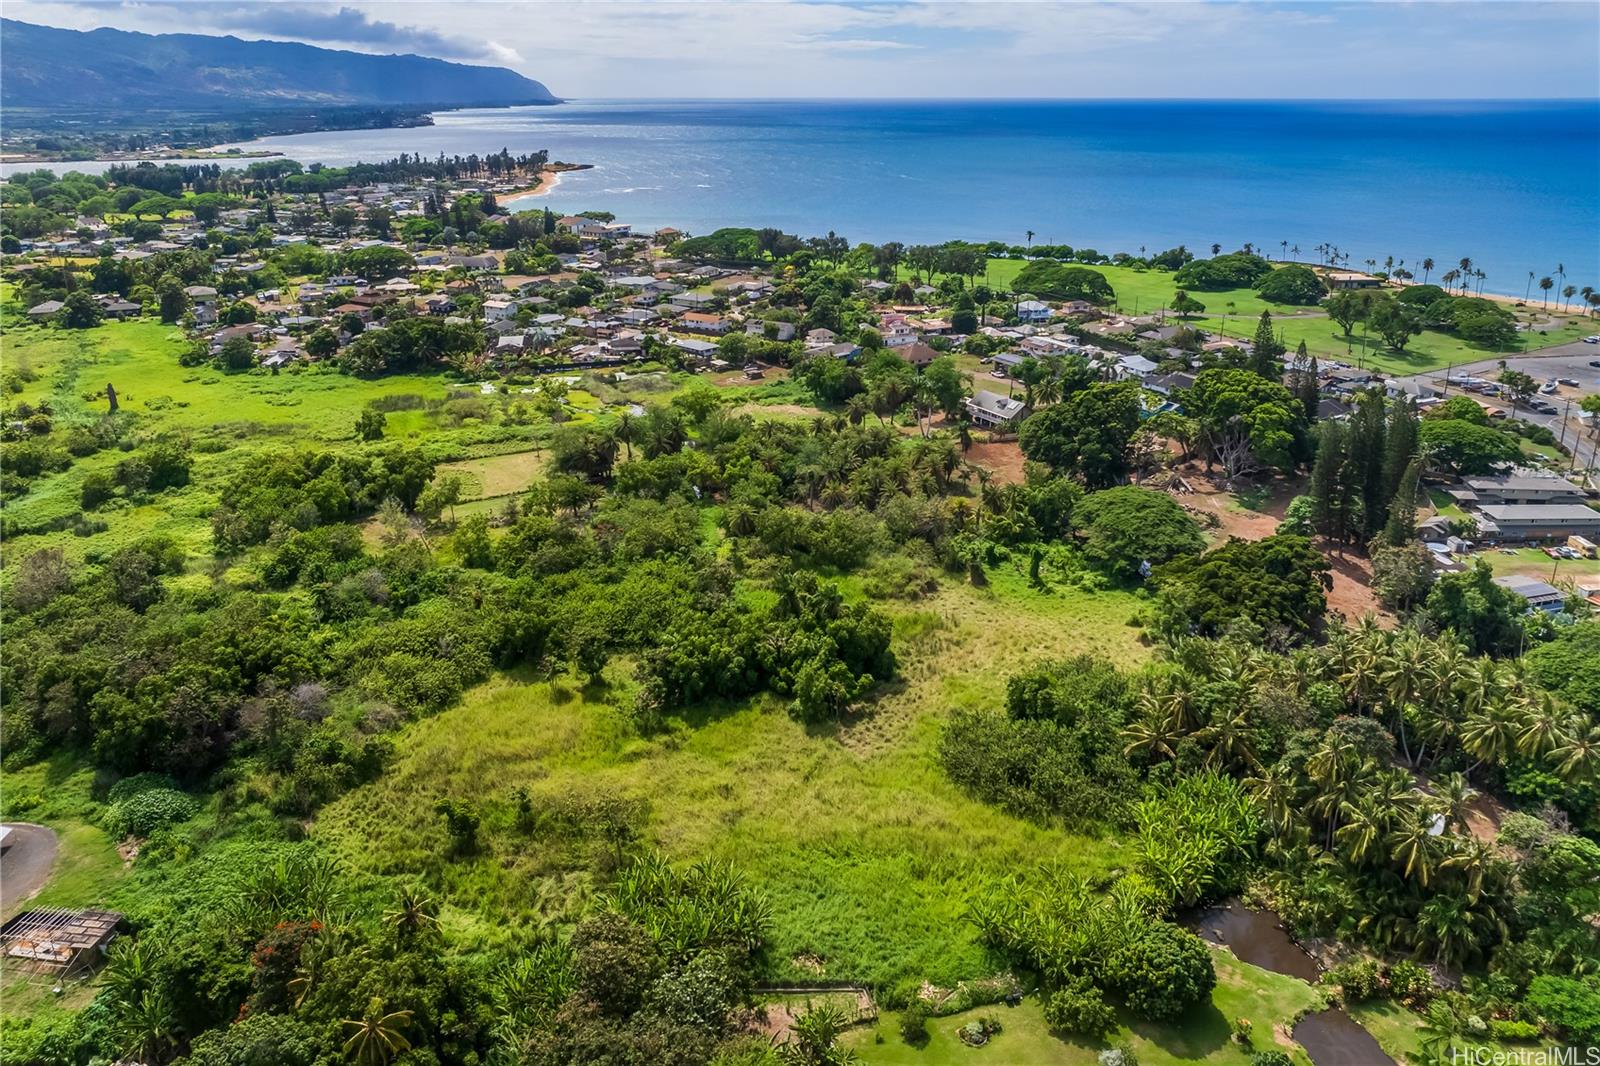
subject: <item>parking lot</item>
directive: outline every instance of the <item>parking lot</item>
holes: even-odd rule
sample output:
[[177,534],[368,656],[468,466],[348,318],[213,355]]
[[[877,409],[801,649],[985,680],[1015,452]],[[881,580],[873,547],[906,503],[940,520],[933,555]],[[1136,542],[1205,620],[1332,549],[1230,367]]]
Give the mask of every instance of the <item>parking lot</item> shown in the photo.
[[[1600,442],[1579,419],[1579,402],[1585,395],[1600,394],[1600,367],[1590,363],[1600,363],[1600,344],[1575,342],[1534,355],[1506,358],[1504,368],[1528,373],[1542,387],[1550,378],[1575,380],[1577,385],[1561,385],[1552,393],[1536,393],[1536,399],[1543,400],[1556,409],[1552,412],[1531,411],[1519,404],[1518,417],[1549,428],[1568,448],[1574,450],[1579,470],[1600,468]],[[1487,359],[1472,363],[1406,377],[1397,380],[1422,384],[1450,395],[1457,394],[1463,379],[1476,378],[1493,382],[1502,370],[1499,359]],[[1477,397],[1510,411],[1509,397],[1471,393]]]

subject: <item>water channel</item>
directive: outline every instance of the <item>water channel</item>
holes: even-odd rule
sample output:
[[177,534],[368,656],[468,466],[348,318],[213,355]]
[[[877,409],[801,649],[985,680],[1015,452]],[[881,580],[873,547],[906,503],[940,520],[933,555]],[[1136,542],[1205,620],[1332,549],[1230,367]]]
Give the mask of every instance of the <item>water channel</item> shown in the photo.
[[[1194,931],[1207,941],[1229,948],[1240,961],[1315,984],[1321,974],[1321,966],[1289,936],[1274,913],[1247,908],[1236,900],[1198,913],[1191,922]],[[1293,1029],[1293,1038],[1304,1048],[1316,1066],[1395,1066],[1393,1059],[1385,1054],[1374,1038],[1342,1009],[1332,1008],[1304,1017]]]

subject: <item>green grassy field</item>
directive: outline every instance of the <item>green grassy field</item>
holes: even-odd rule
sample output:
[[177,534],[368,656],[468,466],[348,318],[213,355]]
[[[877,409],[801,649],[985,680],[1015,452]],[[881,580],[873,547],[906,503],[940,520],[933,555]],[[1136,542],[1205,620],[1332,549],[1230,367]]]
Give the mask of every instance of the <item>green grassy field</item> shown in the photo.
[[[1208,1007],[1196,1010],[1178,1024],[1156,1025],[1127,1019],[1104,1043],[1052,1033],[1037,999],[1030,996],[1014,1009],[999,1004],[928,1021],[930,1040],[921,1048],[904,1043],[899,1032],[899,1014],[885,1012],[876,1025],[852,1031],[847,1042],[865,1066],[961,1066],[1000,1063],[1017,1066],[1093,1066],[1101,1049],[1121,1044],[1133,1048],[1139,1062],[1151,1066],[1179,1066],[1199,1060],[1231,1066],[1246,1066],[1253,1052],[1276,1047],[1291,1052],[1299,1063],[1310,1062],[1298,1046],[1274,1036],[1280,1030],[1286,1031],[1300,1014],[1320,1007],[1319,993],[1304,982],[1242,963],[1225,950],[1215,950],[1218,983]],[[999,1020],[1003,1030],[982,1048],[967,1047],[955,1034],[960,1027],[985,1015]],[[1230,1022],[1242,1018],[1252,1022],[1252,1047],[1231,1040]]]
[[[1316,309],[1275,304],[1262,300],[1251,288],[1190,294],[1206,306],[1206,313],[1191,320],[1194,325],[1209,332],[1248,339],[1263,309],[1269,311],[1291,352],[1303,340],[1312,354],[1397,373],[1418,373],[1455,364],[1494,358],[1498,353],[1478,348],[1450,335],[1429,330],[1411,340],[1403,354],[1388,350],[1376,335],[1363,338],[1360,325],[1347,342],[1341,327]],[[1169,304],[1177,287],[1170,272],[1109,265],[1090,267],[1105,276],[1116,294],[1112,309],[1127,314],[1148,314]],[[1524,332],[1520,353],[1572,342],[1596,331],[1595,321],[1578,315],[1546,314],[1540,307],[1515,310],[1519,321],[1534,322],[1551,317],[1565,324],[1544,333]],[[1008,290],[1026,262],[1018,259],[990,259],[983,282],[998,290]],[[902,265],[899,275],[910,278],[911,271]]]
[[[1144,654],[1127,622],[1135,601],[1123,592],[1033,591],[1022,574],[998,573],[987,590],[951,582],[929,601],[895,611],[903,676],[856,721],[837,730],[810,730],[789,718],[781,702],[771,698],[706,709],[659,736],[640,738],[625,709],[632,701],[628,663],[611,664],[607,688],[506,676],[472,692],[460,706],[408,727],[398,740],[399,762],[381,780],[343,797],[323,812],[313,830],[356,869],[377,877],[425,879],[452,902],[451,922],[485,940],[568,916],[544,903],[560,893],[569,909],[584,900],[585,859],[515,828],[513,791],[525,787],[541,811],[614,796],[646,806],[643,836],[675,860],[732,860],[773,902],[775,958],[780,979],[815,979],[816,972],[790,965],[801,954],[822,958],[827,978],[883,983],[910,978],[947,982],[990,974],[993,968],[963,918],[968,899],[988,879],[1056,858],[1092,875],[1122,863],[1116,842],[1070,835],[1022,822],[967,797],[947,781],[935,755],[941,721],[954,708],[996,706],[1010,672],[1039,657],[1098,651],[1128,662]],[[471,799],[485,811],[486,854],[471,862],[441,862],[445,833],[431,807],[444,797]]]

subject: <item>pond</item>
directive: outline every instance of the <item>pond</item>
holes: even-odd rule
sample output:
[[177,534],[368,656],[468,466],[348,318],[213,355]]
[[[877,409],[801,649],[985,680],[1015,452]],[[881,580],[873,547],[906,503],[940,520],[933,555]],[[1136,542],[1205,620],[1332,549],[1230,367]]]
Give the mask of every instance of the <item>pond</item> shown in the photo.
[[[1236,900],[1199,912],[1188,922],[1193,930],[1207,941],[1229,948],[1240,961],[1315,984],[1321,972],[1320,965],[1291,938],[1273,912],[1249,909]],[[1374,1038],[1342,1009],[1332,1008],[1305,1017],[1295,1026],[1292,1036],[1307,1052],[1315,1066],[1394,1066],[1394,1060],[1384,1053]]]

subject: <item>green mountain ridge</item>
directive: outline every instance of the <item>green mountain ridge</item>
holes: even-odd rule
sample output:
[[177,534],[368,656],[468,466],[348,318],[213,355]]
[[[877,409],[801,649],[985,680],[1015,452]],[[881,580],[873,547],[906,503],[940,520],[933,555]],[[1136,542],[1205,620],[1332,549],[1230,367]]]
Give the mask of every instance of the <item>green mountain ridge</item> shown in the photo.
[[106,28],[78,32],[0,18],[0,44],[5,60],[0,72],[0,107],[68,111],[76,109],[133,108],[236,111],[311,106],[499,106],[560,103],[543,84],[506,68],[470,65],[414,55],[376,55],[291,43],[189,34],[150,34]]

